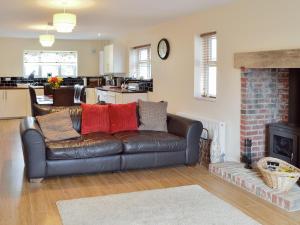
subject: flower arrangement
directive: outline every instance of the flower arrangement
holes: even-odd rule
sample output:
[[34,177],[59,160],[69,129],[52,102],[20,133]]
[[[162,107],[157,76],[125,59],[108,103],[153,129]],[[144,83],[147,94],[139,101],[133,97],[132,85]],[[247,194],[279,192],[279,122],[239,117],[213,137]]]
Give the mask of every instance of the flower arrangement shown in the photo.
[[50,77],[49,79],[48,77],[48,82],[52,88],[59,88],[61,85],[63,81],[63,78],[59,77]]

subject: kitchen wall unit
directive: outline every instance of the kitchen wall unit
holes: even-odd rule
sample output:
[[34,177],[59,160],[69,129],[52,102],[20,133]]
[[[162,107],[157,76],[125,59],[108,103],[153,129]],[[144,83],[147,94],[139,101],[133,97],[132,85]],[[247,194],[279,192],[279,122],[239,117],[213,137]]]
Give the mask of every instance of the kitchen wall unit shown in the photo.
[[104,46],[103,60],[104,68],[103,70],[104,74],[117,73],[124,73],[125,71],[124,61],[125,57],[123,56],[127,53],[125,53],[123,48],[122,48],[116,44],[112,44]]
[[107,73],[112,73],[114,72],[114,68],[113,67],[114,63],[113,54],[114,47],[111,43],[111,45],[108,45],[104,46],[104,71],[105,75]]

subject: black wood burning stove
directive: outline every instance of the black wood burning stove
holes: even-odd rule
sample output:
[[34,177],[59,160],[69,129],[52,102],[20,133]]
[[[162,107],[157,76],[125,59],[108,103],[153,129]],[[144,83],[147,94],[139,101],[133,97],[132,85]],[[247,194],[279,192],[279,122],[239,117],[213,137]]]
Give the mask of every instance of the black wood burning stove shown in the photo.
[[269,125],[269,156],[281,159],[298,167],[300,167],[300,131],[300,69],[290,69],[289,80],[289,118],[288,123],[275,123]]
[[289,124],[283,124],[277,123],[275,124],[271,124],[269,128],[270,129],[269,134],[269,153],[271,157],[273,157],[281,159],[285,161],[298,167],[300,166],[299,161],[300,163],[299,156],[299,146],[300,128],[294,128],[288,125]]

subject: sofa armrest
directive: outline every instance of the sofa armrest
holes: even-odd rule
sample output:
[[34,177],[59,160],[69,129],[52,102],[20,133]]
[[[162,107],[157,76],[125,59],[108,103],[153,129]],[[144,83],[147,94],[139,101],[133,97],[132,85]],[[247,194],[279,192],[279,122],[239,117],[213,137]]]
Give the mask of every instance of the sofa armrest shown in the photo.
[[191,165],[196,164],[199,160],[199,155],[200,149],[199,144],[201,135],[203,130],[203,126],[201,122],[189,119],[171,114],[168,114],[167,121],[168,128],[168,132],[176,135],[179,136],[186,138],[187,142],[186,159],[186,164]]
[[28,118],[23,119],[20,125],[20,133],[22,142],[22,146],[26,171],[29,179],[33,179],[44,178],[46,175],[46,150],[45,141],[41,130],[38,124],[35,119],[36,118],[30,117],[26,117]]

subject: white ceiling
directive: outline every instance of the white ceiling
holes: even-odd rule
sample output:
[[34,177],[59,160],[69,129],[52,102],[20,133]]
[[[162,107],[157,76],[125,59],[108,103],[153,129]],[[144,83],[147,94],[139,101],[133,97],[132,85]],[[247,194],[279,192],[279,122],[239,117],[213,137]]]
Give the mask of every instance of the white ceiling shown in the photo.
[[56,34],[57,37],[63,39],[98,39],[97,34],[101,32],[101,39],[110,39],[127,33],[133,31],[158,24],[166,21],[198,11],[228,3],[235,0],[0,0],[0,36],[13,37],[21,37],[34,38],[43,33],[47,23],[52,21],[52,14],[63,11],[63,1],[67,8],[67,11],[77,14],[77,25],[72,34]]

